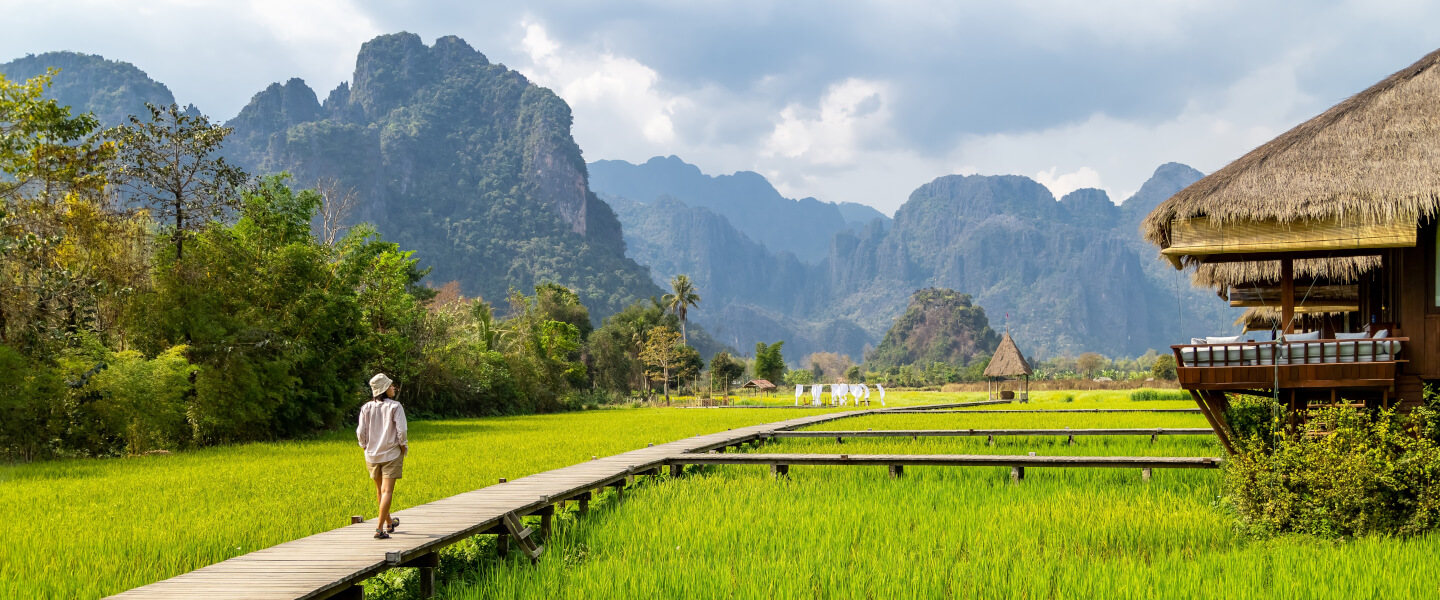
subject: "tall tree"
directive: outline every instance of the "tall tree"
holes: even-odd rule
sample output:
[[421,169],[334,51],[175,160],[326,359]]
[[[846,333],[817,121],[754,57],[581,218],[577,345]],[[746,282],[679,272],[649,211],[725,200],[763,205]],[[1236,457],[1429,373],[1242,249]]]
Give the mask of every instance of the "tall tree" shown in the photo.
[[669,385],[671,370],[680,366],[685,354],[686,347],[676,332],[668,327],[660,326],[650,330],[647,343],[640,355],[641,360],[648,366],[661,372],[666,404],[670,404]]
[[756,343],[756,349],[754,369],[757,378],[768,380],[772,382],[780,381],[785,370],[785,365],[782,353],[783,341],[779,341],[773,344],[768,345],[762,342]]
[[728,399],[728,390],[732,382],[744,374],[745,367],[744,363],[736,360],[727,352],[717,352],[711,362],[712,385],[718,385],[722,387],[724,397]]
[[695,290],[693,283],[687,275],[679,274],[671,279],[672,293],[663,295],[663,301],[667,309],[674,313],[680,320],[682,341],[688,345],[688,337],[686,331],[686,326],[689,307],[698,305],[702,300]]
[[225,137],[233,130],[211,122],[205,115],[191,114],[174,104],[162,108],[146,103],[150,113],[149,121],[131,115],[129,124],[116,129],[113,135],[120,144],[119,167],[115,173],[117,184],[127,192],[129,200],[150,208],[158,219],[173,226],[173,239],[177,261],[183,258],[185,238],[238,204],[241,190],[248,177],[244,171],[226,162],[219,154]]

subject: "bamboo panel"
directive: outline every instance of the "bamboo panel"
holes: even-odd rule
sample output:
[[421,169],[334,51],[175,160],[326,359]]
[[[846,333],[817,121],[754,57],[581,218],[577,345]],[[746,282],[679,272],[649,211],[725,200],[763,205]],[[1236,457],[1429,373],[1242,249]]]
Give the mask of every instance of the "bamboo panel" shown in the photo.
[[1272,220],[1235,222],[1222,224],[1213,223],[1205,216],[1173,220],[1171,231],[1171,246],[1161,251],[1165,256],[1204,255],[1267,252],[1290,252],[1411,247],[1416,246],[1417,220],[1414,216],[1398,218],[1388,223],[1368,224],[1338,218],[1282,223]]

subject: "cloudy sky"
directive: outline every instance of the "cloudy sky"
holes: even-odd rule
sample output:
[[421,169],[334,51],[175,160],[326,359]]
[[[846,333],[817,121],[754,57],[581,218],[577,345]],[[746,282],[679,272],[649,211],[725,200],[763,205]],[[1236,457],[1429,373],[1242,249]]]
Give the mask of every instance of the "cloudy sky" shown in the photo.
[[753,169],[766,175],[787,195],[866,203],[891,213],[919,184],[949,173],[1020,174],[1034,177],[1059,194],[1080,187],[1101,187],[1120,202],[1162,162],[1181,161],[1208,172],[1440,46],[1440,3],[1415,1],[1091,0],[816,2],[597,2],[589,1],[165,0],[0,0],[6,34],[0,38],[0,60],[52,50],[79,50],[133,63],[212,116],[227,119],[268,83],[301,76],[321,95],[350,77],[359,45],[377,34],[411,30],[427,40],[454,33],[491,58],[558,92],[574,108],[576,137],[588,159],[642,160],[673,153],[713,174]]

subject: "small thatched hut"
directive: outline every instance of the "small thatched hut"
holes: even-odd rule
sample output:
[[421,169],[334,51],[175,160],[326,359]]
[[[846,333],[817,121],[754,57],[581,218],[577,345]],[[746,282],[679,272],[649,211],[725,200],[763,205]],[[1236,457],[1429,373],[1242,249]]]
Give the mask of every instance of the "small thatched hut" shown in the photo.
[[756,380],[751,380],[742,385],[742,389],[751,389],[756,391],[756,393],[762,392],[769,393],[777,389],[777,386],[771,382],[765,379],[754,379]]
[[988,384],[989,398],[993,400],[997,399],[997,394],[1003,399],[1013,399],[1016,390],[1003,390],[1004,382],[1023,377],[1023,386],[1019,392],[1021,402],[1028,402],[1028,391],[1029,377],[1032,373],[1032,369],[1019,350],[1007,330],[984,372]]

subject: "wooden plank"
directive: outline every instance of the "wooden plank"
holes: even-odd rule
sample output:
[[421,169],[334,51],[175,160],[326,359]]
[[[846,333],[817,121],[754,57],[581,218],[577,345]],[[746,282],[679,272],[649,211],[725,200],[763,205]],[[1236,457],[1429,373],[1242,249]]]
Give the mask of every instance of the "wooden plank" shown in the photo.
[[944,413],[953,414],[1021,414],[1044,413],[1199,413],[1199,409],[1082,409],[1026,410],[919,410],[907,408],[883,411],[883,414],[940,414]]
[[846,466],[888,465],[927,466],[1030,466],[1104,468],[1217,468],[1223,461],[1217,457],[1159,457],[1069,456],[983,455],[852,455],[830,454],[710,454],[699,455],[681,454],[668,459],[669,464],[690,464],[703,465],[726,464]]
[[837,430],[833,431],[819,430],[779,431],[767,434],[770,438],[891,437],[958,437],[981,436],[1113,436],[1148,435],[1211,435],[1215,432],[1210,428],[1118,428],[1116,429],[943,429],[921,430]]

